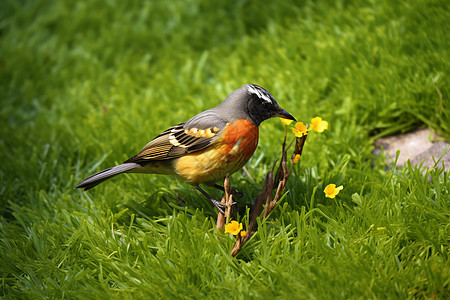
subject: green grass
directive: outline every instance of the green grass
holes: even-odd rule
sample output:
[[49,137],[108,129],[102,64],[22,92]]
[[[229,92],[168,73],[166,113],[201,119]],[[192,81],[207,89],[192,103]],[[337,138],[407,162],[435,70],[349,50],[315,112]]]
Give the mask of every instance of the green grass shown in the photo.
[[[2,1],[0,5],[0,295],[9,298],[141,298],[152,295],[164,298],[246,298],[250,297],[316,299],[339,298],[450,298],[450,286],[450,196],[450,173],[436,168],[426,170],[410,165],[397,169],[386,169],[384,159],[372,155],[374,138],[427,125],[450,141],[450,6],[448,1],[271,1],[225,1],[219,3],[203,0],[177,1]],[[288,184],[287,195],[267,221],[260,222],[259,230],[236,258],[228,256],[235,239],[215,230],[215,212],[193,188],[175,178],[153,175],[122,175],[86,193],[72,188],[88,175],[129,158],[161,131],[215,105],[244,83],[256,83],[268,89],[283,107],[304,122],[321,115],[331,126],[324,134],[311,134],[305,145],[304,154]],[[266,173],[280,154],[284,130],[278,119],[262,123],[259,147],[247,167],[256,183],[239,173],[232,176],[232,186],[245,193],[242,202],[250,202],[260,191]],[[331,182],[345,187],[334,201],[324,197],[323,188]],[[180,204],[177,194],[186,201]]]

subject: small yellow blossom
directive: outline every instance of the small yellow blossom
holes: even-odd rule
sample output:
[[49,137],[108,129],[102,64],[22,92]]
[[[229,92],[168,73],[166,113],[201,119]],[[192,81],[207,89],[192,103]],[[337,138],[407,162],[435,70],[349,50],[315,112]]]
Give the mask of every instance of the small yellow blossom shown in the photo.
[[319,117],[316,117],[311,120],[311,125],[314,130],[318,132],[322,132],[327,129],[328,129],[328,122],[321,119],[323,118]]
[[298,162],[300,158],[300,154],[296,154],[293,159],[293,162],[294,164]]
[[237,235],[243,228],[243,227],[242,223],[238,223],[238,222],[233,220],[229,223],[225,225],[225,233],[230,233],[234,235]]
[[294,128],[291,128],[294,133],[296,137],[301,137],[308,134],[308,130],[306,126],[306,125],[301,122],[297,122]]
[[241,237],[245,237],[247,234],[247,232],[245,231],[241,231],[240,234]]
[[283,118],[282,118],[280,117],[281,122],[286,125],[289,125],[294,121],[289,119]]
[[326,197],[333,199],[339,192],[339,191],[343,189],[343,187],[342,185],[338,187],[337,188],[335,184],[328,184],[324,190],[324,194],[325,192]]

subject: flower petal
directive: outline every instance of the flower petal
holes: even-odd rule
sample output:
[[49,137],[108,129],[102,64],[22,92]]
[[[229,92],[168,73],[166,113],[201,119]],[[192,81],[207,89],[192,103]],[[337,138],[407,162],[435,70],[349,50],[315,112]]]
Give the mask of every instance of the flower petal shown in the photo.
[[283,118],[282,118],[280,117],[281,122],[286,125],[289,125],[294,121],[289,119]]
[[324,192],[326,197],[333,199],[339,192],[339,191],[343,189],[343,187],[342,185],[336,188],[336,185],[334,184],[329,184],[325,187]]
[[291,128],[296,137],[301,137],[308,134],[308,129],[305,124],[302,123],[304,122],[297,122],[294,128]]
[[320,117],[316,117],[311,120],[311,125],[313,129],[314,130],[318,132],[322,132],[327,129],[328,129],[328,122],[321,119],[323,118]]
[[230,233],[234,235],[237,235],[243,228],[243,227],[242,223],[238,223],[238,222],[233,220],[229,223],[225,225],[225,233]]

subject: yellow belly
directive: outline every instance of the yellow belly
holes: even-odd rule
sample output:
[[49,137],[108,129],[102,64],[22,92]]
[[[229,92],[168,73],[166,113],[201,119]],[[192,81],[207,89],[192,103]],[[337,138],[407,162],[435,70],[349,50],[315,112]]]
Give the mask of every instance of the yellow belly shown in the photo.
[[242,168],[252,155],[256,148],[258,143],[258,138],[259,132],[258,127],[248,121],[237,124],[228,124],[222,138],[206,149],[202,151],[192,153],[179,158],[174,161],[174,169],[176,174],[193,185],[197,185],[200,183],[212,183],[223,179],[227,173],[231,174]]
[[176,174],[184,179],[193,185],[197,185],[200,183],[212,183],[222,179],[228,173],[232,174],[243,166],[249,159],[242,159],[242,158],[237,161],[231,161],[227,155],[220,154],[225,149],[219,148],[220,149],[207,150],[200,154],[192,154],[181,157],[174,162],[175,170]]

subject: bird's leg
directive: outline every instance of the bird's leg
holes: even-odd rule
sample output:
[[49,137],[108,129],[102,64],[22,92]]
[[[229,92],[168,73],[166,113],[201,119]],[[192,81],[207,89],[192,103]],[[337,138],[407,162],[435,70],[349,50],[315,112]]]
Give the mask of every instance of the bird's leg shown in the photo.
[[220,213],[225,214],[224,208],[226,207],[226,204],[224,204],[218,201],[213,198],[206,192],[198,186],[194,187],[210,200],[213,205],[218,209]]
[[[234,189],[232,189],[231,192],[233,195],[234,196],[239,197],[239,198],[243,196],[244,195],[240,192]],[[222,191],[224,191],[224,187],[221,186],[217,184],[214,184],[213,187]]]
[[224,187],[217,184],[214,184],[213,187],[222,191],[225,191]]

